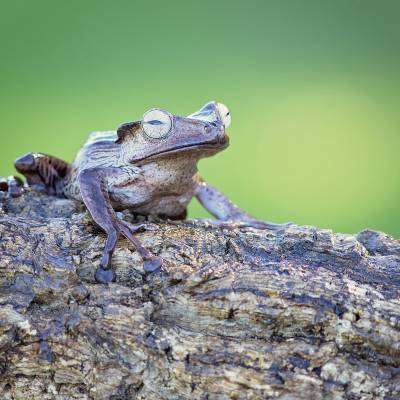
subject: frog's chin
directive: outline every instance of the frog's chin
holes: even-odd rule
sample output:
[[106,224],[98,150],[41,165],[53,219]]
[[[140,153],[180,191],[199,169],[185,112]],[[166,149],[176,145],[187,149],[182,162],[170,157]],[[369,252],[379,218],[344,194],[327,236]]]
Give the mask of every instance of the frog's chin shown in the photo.
[[228,136],[224,136],[223,139],[216,141],[206,143],[177,146],[171,149],[153,153],[149,154],[142,158],[133,159],[130,161],[134,163],[141,162],[146,163],[161,158],[165,158],[171,156],[176,156],[181,154],[186,156],[188,153],[192,153],[194,158],[202,158],[211,156],[225,149],[229,146],[229,140]]

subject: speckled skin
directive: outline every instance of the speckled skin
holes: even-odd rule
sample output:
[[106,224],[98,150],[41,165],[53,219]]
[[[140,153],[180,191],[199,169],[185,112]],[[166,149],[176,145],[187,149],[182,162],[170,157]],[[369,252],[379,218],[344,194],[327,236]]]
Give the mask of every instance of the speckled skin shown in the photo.
[[[131,209],[140,214],[155,214],[173,218],[183,214],[189,201],[194,197],[199,180],[197,169],[198,158],[193,154],[182,155],[181,153],[172,154],[164,157],[160,156],[151,160],[146,159],[136,164],[127,163],[123,158],[121,145],[115,143],[117,136],[116,132],[106,133],[100,132],[91,135],[90,139],[78,154],[74,162],[70,173],[64,184],[63,193],[67,197],[83,201],[78,177],[83,170],[100,167],[106,171],[107,188],[114,209]],[[110,139],[110,144],[104,144],[104,138]],[[108,156],[100,158],[106,154]]]
[[[236,220],[246,225],[264,229],[280,229],[286,225],[272,224],[256,220],[240,209],[221,193],[203,181],[197,172],[197,163],[200,158],[210,156],[228,147],[229,140],[225,130],[230,121],[229,109],[219,103],[209,102],[203,108],[187,117],[175,116],[163,110],[156,110],[161,116],[171,122],[168,132],[164,136],[155,138],[149,135],[145,124],[164,127],[164,121],[154,120],[148,122],[143,119],[121,125],[117,131],[99,132],[92,133],[71,165],[54,157],[36,153],[31,153],[22,157],[15,162],[16,169],[26,176],[28,185],[45,189],[48,193],[84,201],[94,221],[108,234],[101,266],[96,273],[96,279],[102,283],[108,283],[115,278],[111,265],[111,259],[119,234],[126,236],[134,245],[144,260],[144,267],[147,272],[152,272],[162,266],[162,260],[143,248],[138,240],[133,234],[135,227],[118,218],[114,210],[128,209],[141,214],[153,214],[172,219],[185,218],[186,208],[191,199],[195,196],[205,208],[222,221]],[[8,181],[13,195],[19,195],[18,182],[12,180]]]

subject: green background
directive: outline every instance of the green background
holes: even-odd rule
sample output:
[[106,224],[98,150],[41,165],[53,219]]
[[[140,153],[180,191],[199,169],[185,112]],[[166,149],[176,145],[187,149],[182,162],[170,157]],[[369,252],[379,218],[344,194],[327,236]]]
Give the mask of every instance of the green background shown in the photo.
[[[284,1],[81,1],[8,1],[0,0],[0,23],[0,176],[13,173],[12,160],[28,151],[43,151],[71,161],[90,131],[113,129],[122,122],[140,117],[150,107],[162,107],[177,115],[188,115],[213,98],[226,104],[232,111],[231,146],[218,156],[200,161],[200,170],[206,179],[255,216],[277,222],[290,221],[330,228],[340,232],[355,232],[367,227],[385,231],[400,238],[399,178],[400,120],[400,1]],[[190,208],[190,216],[208,215],[194,201]]]

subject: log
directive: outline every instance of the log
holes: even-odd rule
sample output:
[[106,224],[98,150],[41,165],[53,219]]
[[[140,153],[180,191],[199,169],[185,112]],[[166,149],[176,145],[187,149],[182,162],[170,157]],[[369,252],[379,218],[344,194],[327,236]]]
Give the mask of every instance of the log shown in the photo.
[[[137,234],[143,244],[165,260],[162,270],[149,275],[144,273],[140,257],[125,238],[120,239],[112,261],[118,280],[108,286],[95,283],[94,276],[105,241],[105,234],[95,226],[83,205],[70,200],[51,197],[28,190],[21,197],[12,199],[3,192],[0,196],[0,399],[34,399],[139,399],[143,400],[192,399],[377,399],[392,400],[400,398],[400,242],[383,233],[365,230],[356,235],[334,234],[331,230],[295,225],[279,232],[239,227],[221,227],[204,220],[173,221],[144,220],[147,230]],[[129,221],[137,221],[128,211],[120,216]]]

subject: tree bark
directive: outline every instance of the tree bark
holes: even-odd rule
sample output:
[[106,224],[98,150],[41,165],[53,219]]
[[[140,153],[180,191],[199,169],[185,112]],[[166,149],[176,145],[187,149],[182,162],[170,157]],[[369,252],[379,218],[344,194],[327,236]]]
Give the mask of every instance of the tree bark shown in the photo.
[[[0,193],[0,399],[140,399],[145,400],[180,399],[400,399],[400,242],[382,233],[367,230],[355,235],[334,234],[329,230],[306,226],[292,226],[284,231],[276,232],[234,227],[229,229],[198,220],[182,222],[154,222],[138,236],[145,246],[165,260],[162,270],[150,275],[144,274],[140,257],[125,239],[120,238],[113,260],[118,282],[106,286],[94,282],[94,273],[100,261],[106,236],[94,225],[81,203],[46,196],[28,190],[23,196],[13,199]],[[124,218],[131,221],[131,215],[124,212]]]

